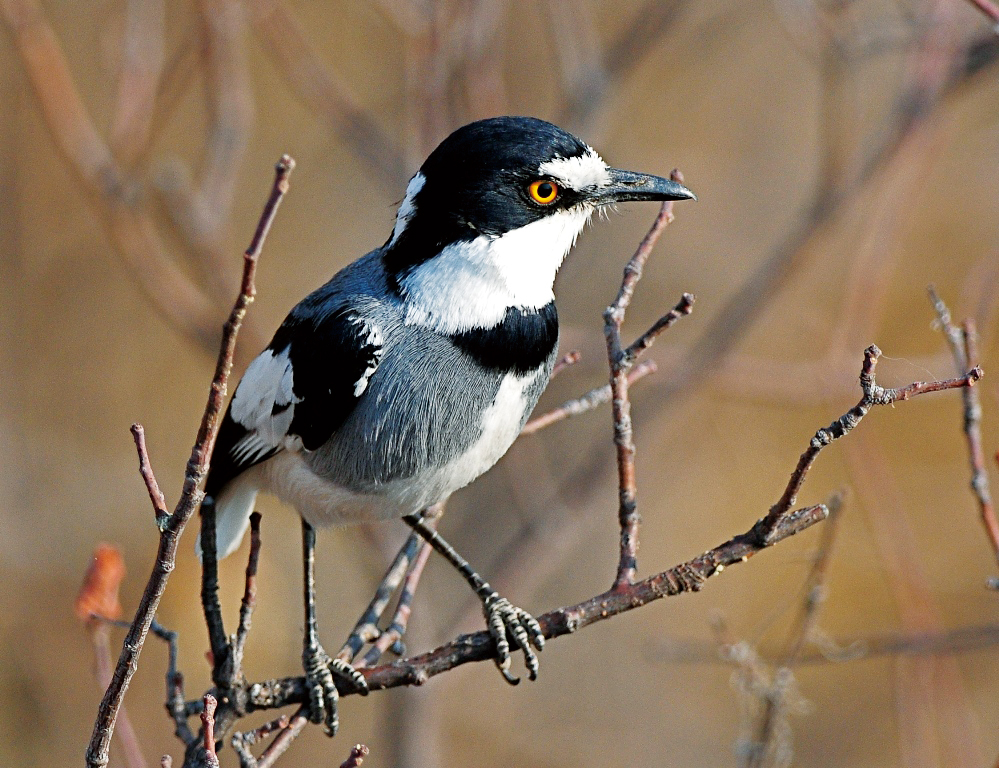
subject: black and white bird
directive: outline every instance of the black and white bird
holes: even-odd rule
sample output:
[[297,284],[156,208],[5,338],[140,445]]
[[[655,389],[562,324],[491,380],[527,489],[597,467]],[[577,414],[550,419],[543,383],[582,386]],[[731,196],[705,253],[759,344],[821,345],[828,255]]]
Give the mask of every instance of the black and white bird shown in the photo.
[[[474,122],[455,131],[436,148],[409,182],[388,241],[343,269],[292,309],[266,349],[251,363],[236,390],[220,428],[201,514],[214,514],[217,556],[231,554],[243,537],[259,491],[271,492],[302,515],[307,584],[311,586],[315,527],[402,518],[419,529],[417,512],[444,500],[493,466],[514,442],[546,385],[556,358],[559,330],[552,288],[558,268],[595,210],[621,202],[694,199],[692,192],[672,180],[610,168],[590,146],[552,124],[528,117],[501,117]],[[533,678],[543,637],[534,619],[499,596],[439,540],[434,544],[461,570],[480,596],[498,651],[497,664],[509,681],[509,643],[522,650]],[[317,640],[314,611],[307,596],[304,666],[312,692],[312,719],[336,730],[336,674],[365,689],[363,677],[343,661],[331,660]]]

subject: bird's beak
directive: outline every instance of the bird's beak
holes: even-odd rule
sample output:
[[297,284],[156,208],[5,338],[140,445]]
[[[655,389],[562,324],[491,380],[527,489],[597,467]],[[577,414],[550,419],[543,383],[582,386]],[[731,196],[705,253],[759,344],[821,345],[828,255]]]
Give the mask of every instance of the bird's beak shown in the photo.
[[697,200],[696,196],[688,189],[675,181],[651,175],[611,168],[608,170],[611,180],[609,185],[602,186],[597,190],[594,201],[598,204],[608,204],[631,201],[650,201]]

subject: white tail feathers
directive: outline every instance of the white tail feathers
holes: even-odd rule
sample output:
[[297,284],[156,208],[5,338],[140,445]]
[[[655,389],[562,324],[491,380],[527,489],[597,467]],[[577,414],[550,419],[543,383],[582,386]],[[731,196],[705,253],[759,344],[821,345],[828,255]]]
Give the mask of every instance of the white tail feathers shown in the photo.
[[[225,487],[215,502],[216,522],[216,543],[218,559],[225,558],[238,548],[249,525],[249,519],[255,505],[258,489],[249,483],[238,479]],[[195,551],[200,561],[202,557],[200,535],[195,542]]]

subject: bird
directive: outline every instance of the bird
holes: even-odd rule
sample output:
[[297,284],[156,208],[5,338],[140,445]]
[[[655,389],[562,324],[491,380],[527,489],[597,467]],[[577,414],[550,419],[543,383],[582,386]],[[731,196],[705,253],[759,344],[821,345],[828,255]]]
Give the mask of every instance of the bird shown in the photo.
[[553,124],[534,117],[505,116],[479,120],[457,129],[441,142],[410,179],[386,243],[346,266],[292,309],[264,350],[248,366],[223,416],[205,485],[201,513],[207,521],[199,546],[223,558],[239,547],[259,492],[269,492],[296,509],[302,518],[306,614],[303,663],[310,699],[310,717],[332,735],[338,727],[336,677],[367,693],[364,677],[346,661],[330,657],[317,639],[314,594],[315,528],[403,518],[459,569],[479,596],[497,651],[496,664],[510,683],[510,643],[523,654],[533,680],[544,639],[536,619],[499,596],[441,537],[421,522],[420,511],[441,502],[491,468],[514,442],[547,384],[557,357],[559,329],[553,286],[558,269],[594,213],[622,202],[697,199],[689,189],[669,178],[611,168],[589,144]]

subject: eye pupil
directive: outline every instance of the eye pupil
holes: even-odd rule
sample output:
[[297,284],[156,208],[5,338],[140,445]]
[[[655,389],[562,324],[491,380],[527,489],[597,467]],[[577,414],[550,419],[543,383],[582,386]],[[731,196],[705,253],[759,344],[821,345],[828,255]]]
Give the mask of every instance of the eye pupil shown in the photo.
[[559,192],[558,185],[554,182],[546,180],[537,180],[530,184],[528,191],[532,199],[537,203],[544,205],[554,202]]

